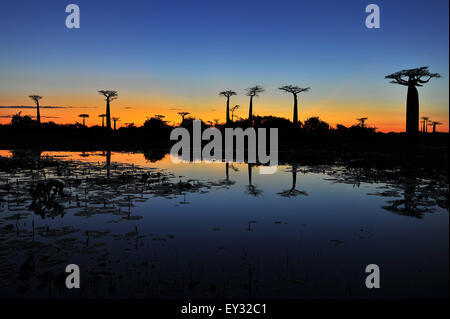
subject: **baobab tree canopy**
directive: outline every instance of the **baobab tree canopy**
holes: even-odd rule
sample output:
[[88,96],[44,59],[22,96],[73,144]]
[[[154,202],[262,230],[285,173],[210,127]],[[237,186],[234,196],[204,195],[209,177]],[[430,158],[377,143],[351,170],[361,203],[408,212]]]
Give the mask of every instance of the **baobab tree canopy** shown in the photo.
[[264,92],[265,90],[262,86],[256,85],[252,87],[246,89],[247,93],[245,94],[248,96],[258,96],[258,94]]
[[424,83],[428,83],[431,78],[439,78],[441,74],[435,73],[430,73],[427,66],[418,68],[402,70],[389,75],[385,76],[386,79],[392,79],[391,83],[407,86],[408,88],[406,107],[406,133],[410,136],[416,136],[418,131],[419,123],[419,96],[416,86],[422,87]]
[[297,87],[299,86],[290,85],[286,85],[279,88],[279,89],[293,94],[297,94],[302,92],[306,92],[310,90],[310,87],[303,88]]
[[236,92],[231,90],[226,90],[228,91],[223,91],[219,92],[219,95],[222,95],[228,98],[232,96],[237,94]]
[[403,85],[407,86],[411,85],[418,86],[423,86],[423,84],[428,83],[431,78],[439,78],[441,77],[439,73],[430,73],[427,66],[418,68],[402,70],[389,75],[385,76],[386,79],[392,79],[391,83]]
[[38,95],[29,95],[29,99],[30,98],[36,103],[38,103],[40,99],[44,98],[43,97]]
[[98,92],[106,97],[106,124],[108,129],[111,129],[111,119],[110,106],[110,102],[116,99],[117,99],[118,95],[117,91],[113,90],[99,90]]

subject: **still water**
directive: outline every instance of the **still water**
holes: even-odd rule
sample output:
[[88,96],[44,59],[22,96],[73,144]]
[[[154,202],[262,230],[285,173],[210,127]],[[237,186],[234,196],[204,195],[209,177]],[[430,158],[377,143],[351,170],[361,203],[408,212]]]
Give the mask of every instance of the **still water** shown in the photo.
[[[63,165],[18,168],[0,172],[0,298],[78,298],[82,297],[115,298],[177,298],[181,297],[218,298],[371,298],[448,297],[448,243],[449,229],[447,177],[436,174],[431,177],[421,175],[404,177],[395,171],[378,171],[348,168],[342,165],[324,166],[280,165],[274,175],[260,175],[258,167],[242,163],[173,163],[167,154],[104,152],[40,152],[38,161],[55,161]],[[67,290],[64,283],[66,264],[79,264],[81,271],[81,289]],[[365,266],[377,263],[381,272],[381,288],[369,290],[365,285]],[[39,193],[39,183],[57,180],[65,184],[63,193],[51,196]],[[0,151],[0,157],[15,157],[14,151]]]

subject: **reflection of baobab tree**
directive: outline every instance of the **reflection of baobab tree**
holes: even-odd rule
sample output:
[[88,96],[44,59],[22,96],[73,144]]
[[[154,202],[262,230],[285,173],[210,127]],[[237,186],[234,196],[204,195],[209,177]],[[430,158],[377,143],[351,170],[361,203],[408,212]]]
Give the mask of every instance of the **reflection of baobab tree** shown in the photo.
[[292,184],[291,188],[278,193],[280,196],[287,197],[295,197],[301,195],[307,196],[308,195],[307,192],[303,191],[300,191],[296,189],[297,171],[297,164],[292,164],[290,169],[288,171],[292,172]]
[[257,197],[262,194],[263,191],[257,187],[258,186],[252,184],[252,168],[253,164],[249,163],[248,164],[248,177],[249,183],[247,186],[247,193],[250,195]]
[[293,123],[295,126],[298,125],[298,100],[297,95],[302,92],[306,92],[310,90],[310,88],[309,87],[305,88],[301,88],[297,86],[290,85],[286,85],[279,88],[280,90],[293,94],[294,100],[293,120]]
[[107,175],[108,179],[110,177],[111,161],[111,150],[107,150],[106,153],[106,163],[105,167],[107,171]]
[[435,202],[427,197],[424,193],[419,191],[419,187],[418,185],[416,176],[413,174],[408,174],[404,181],[404,184],[402,185],[403,191],[403,199],[397,200],[388,201],[389,205],[383,206],[383,208],[389,211],[399,215],[414,217],[419,218],[423,218],[424,213],[433,211],[432,206],[434,206]]
[[225,172],[226,178],[224,180],[220,181],[221,184],[226,185],[231,185],[235,184],[235,181],[231,181],[229,178],[229,170],[230,166],[229,162],[226,162],[225,165]]
[[391,83],[403,85],[408,87],[406,107],[406,133],[410,135],[415,135],[418,133],[419,125],[419,95],[416,87],[420,87],[429,82],[430,78],[439,78],[441,74],[435,73],[430,73],[427,67],[422,67],[420,68],[403,70],[386,76],[385,79],[392,79]]

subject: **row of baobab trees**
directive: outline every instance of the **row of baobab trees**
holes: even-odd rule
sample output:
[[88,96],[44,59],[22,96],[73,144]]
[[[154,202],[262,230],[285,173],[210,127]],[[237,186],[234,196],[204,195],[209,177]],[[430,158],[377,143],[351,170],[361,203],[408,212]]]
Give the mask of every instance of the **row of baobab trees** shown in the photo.
[[[387,79],[391,79],[390,83],[402,85],[408,87],[406,107],[406,133],[409,135],[416,135],[419,131],[419,98],[417,88],[429,82],[431,78],[437,78],[442,77],[437,73],[430,73],[427,66],[418,68],[402,70],[384,77]],[[296,85],[285,85],[278,88],[280,90],[293,95],[293,121],[294,126],[299,126],[298,105],[298,94],[310,91],[310,87],[300,87]],[[110,105],[112,101],[118,98],[118,93],[114,90],[100,90],[97,92],[105,97],[106,105],[106,113],[99,116],[102,117],[102,126],[104,126],[104,121],[106,117],[106,127],[111,130],[111,120],[114,120],[114,129],[119,118],[115,117],[111,118],[111,109]],[[249,98],[249,111],[248,119],[251,123],[253,119],[253,99],[265,91],[264,86],[256,85],[246,89],[245,93]],[[233,121],[234,112],[240,105],[230,108],[230,103],[231,97],[238,94],[232,90],[225,90],[218,93],[226,98],[226,125]],[[431,125],[435,133],[436,126],[442,123],[435,121],[429,121],[429,117],[422,117],[422,132],[427,132],[427,126]],[[39,101],[43,97],[38,95],[30,95],[29,97],[35,102],[37,110],[37,122],[40,123],[40,118]],[[78,115],[83,118],[83,125],[85,125],[85,118],[89,117],[88,113]],[[364,128],[366,118],[359,118],[360,124]],[[182,116],[183,121],[188,112],[177,113]],[[230,110],[232,114],[232,118],[230,120]]]

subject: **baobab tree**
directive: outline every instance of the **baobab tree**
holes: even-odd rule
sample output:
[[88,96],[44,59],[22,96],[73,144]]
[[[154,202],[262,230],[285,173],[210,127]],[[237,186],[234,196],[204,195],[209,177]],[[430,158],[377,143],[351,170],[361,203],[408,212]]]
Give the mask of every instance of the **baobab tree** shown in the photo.
[[114,130],[116,130],[116,122],[121,120],[120,119],[119,117],[112,117],[112,119],[114,123]]
[[90,117],[89,116],[88,114],[80,114],[79,117],[82,118],[83,118],[83,126],[87,126],[85,124],[85,119]]
[[230,102],[230,97],[237,94],[237,93],[231,90],[226,90],[228,91],[223,91],[218,94],[224,96],[227,98],[226,116],[226,124],[229,124],[230,120],[229,112],[230,110],[229,104]]
[[422,118],[421,116],[422,122],[422,132],[427,132],[427,128],[429,117],[423,116]]
[[118,95],[117,91],[113,90],[99,90],[98,93],[103,94],[101,95],[105,96],[106,104],[106,125],[108,129],[111,129],[111,119],[110,106],[110,102],[116,99],[117,99]]
[[41,123],[40,118],[40,111],[39,100],[43,98],[42,96],[36,95],[29,95],[29,98],[33,100],[35,102],[37,111],[37,123],[39,124]]
[[234,113],[239,107],[240,109],[240,105],[236,105],[232,107],[231,110],[231,121],[234,122]]
[[102,119],[102,127],[104,127],[104,119],[106,116],[106,114],[101,114],[97,117],[101,117]]
[[279,88],[280,90],[293,94],[294,100],[293,120],[293,124],[298,126],[298,101],[297,96],[299,93],[306,92],[310,90],[310,87],[305,88],[301,88],[297,86],[290,85],[286,85]]
[[185,119],[186,116],[190,114],[190,112],[178,112],[178,116],[179,114],[182,118],[182,119],[181,123],[183,123]]
[[363,128],[365,127],[365,121],[369,118],[365,117],[361,117],[363,118],[358,118],[357,121],[359,121],[359,125]]
[[430,78],[440,78],[440,73],[430,73],[427,67],[421,67],[419,68],[402,70],[398,72],[385,76],[386,79],[392,79],[391,83],[403,85],[408,87],[406,107],[406,133],[411,136],[417,135],[419,127],[419,95],[416,87],[420,87],[429,82]]
[[436,133],[436,126],[440,125],[443,123],[436,121],[431,121],[431,122],[427,124],[431,126],[432,126],[432,133]]
[[245,94],[250,97],[249,108],[249,118],[248,118],[250,122],[253,120],[253,97],[255,97],[259,95],[257,94],[264,92],[265,90],[262,86],[256,85],[252,87],[246,89],[247,93]]

